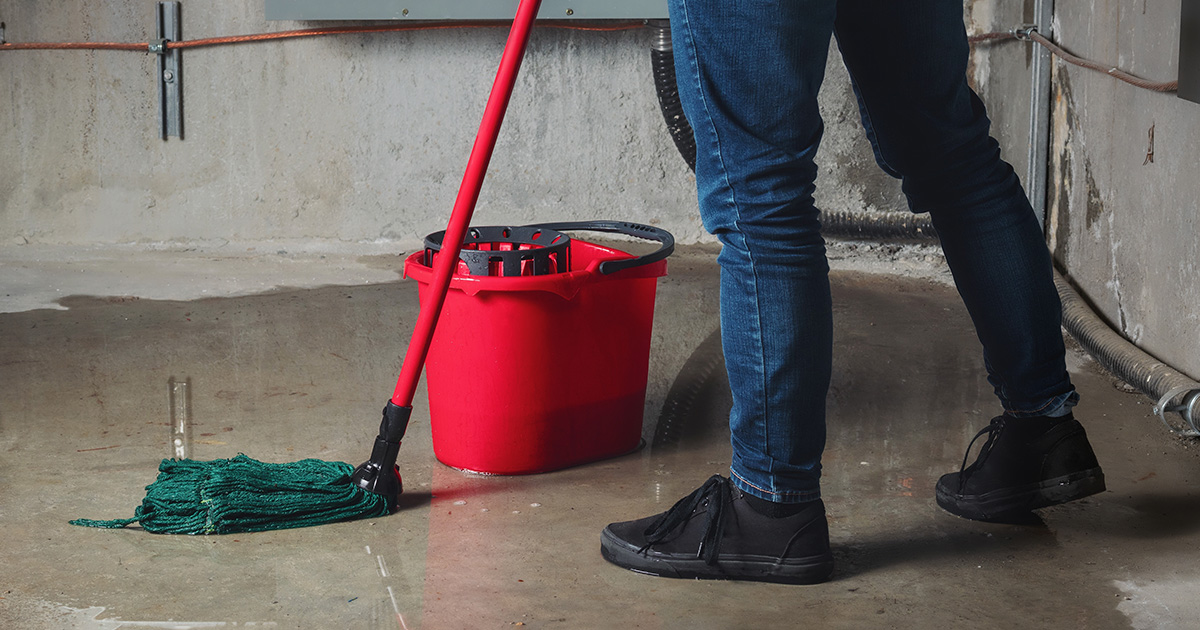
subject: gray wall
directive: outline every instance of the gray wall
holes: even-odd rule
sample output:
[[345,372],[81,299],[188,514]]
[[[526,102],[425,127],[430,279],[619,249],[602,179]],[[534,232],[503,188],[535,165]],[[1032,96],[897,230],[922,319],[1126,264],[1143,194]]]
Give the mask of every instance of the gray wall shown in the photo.
[[[18,51],[0,53],[0,160],[0,244],[39,243],[59,244],[154,243],[237,246],[266,241],[295,248],[390,243],[404,249],[445,224],[506,34],[503,28],[332,37],[184,51],[185,141],[158,139],[153,56],[132,52]],[[542,29],[535,32],[477,212],[476,223],[513,223],[591,217],[630,219],[665,226],[684,244],[706,239],[694,207],[694,182],[670,141],[657,106],[648,60],[649,32],[598,33]],[[835,53],[822,103],[830,127],[822,154],[821,204],[829,208],[903,209],[897,184],[876,169],[860,129],[847,80]],[[0,2],[9,41],[146,41],[152,34],[153,2]],[[306,27],[311,23],[265,22],[261,0],[220,3],[183,3],[184,38]]]
[[[135,52],[0,52],[0,83],[7,91],[0,106],[0,237],[3,241],[78,244],[126,242],[235,243],[266,240],[293,243],[386,241],[409,245],[445,223],[507,32],[499,28],[322,38],[184,52],[185,141],[158,139],[153,57]],[[645,32],[606,34],[542,30],[535,33],[477,215],[485,222],[521,222],[562,217],[605,216],[672,225],[684,241],[700,238],[699,223],[683,202],[691,185],[655,109]],[[10,41],[97,40],[145,41],[151,33],[153,2],[2,2],[0,12]],[[184,38],[306,27],[311,24],[265,22],[260,1],[183,4]]]
[[[1057,261],[1068,271],[1077,285],[1114,328],[1139,346],[1197,379],[1200,375],[1200,217],[1200,105],[1169,95],[1142,90],[1093,72],[1057,62],[1054,77],[1054,114],[1052,126],[1049,239]],[[1179,0],[1143,3],[1097,0],[1090,3],[1057,2],[1057,36],[1073,53],[1111,64],[1143,77],[1158,81],[1174,79],[1178,74]],[[1154,128],[1153,161],[1147,159],[1150,128]]]

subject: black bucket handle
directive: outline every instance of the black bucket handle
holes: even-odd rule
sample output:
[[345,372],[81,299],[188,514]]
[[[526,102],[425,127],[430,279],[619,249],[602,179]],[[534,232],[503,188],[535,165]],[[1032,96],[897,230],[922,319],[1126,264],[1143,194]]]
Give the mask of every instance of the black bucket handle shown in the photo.
[[626,221],[598,220],[596,221],[562,222],[545,223],[528,226],[558,231],[588,231],[616,233],[659,242],[662,246],[657,250],[645,255],[633,258],[605,261],[600,264],[599,271],[603,274],[608,275],[630,268],[650,264],[665,259],[674,251],[674,236],[667,231],[656,227]]

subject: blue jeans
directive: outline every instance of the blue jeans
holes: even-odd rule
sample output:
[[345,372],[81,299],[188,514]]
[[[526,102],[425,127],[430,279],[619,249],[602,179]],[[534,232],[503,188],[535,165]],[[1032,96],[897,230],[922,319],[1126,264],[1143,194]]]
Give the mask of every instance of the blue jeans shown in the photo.
[[1065,368],[1060,302],[1053,284],[1051,262],[1038,221],[1011,166],[1002,160],[984,106],[965,81],[968,48],[960,0],[669,0],[678,83],[684,110],[694,130],[697,147],[696,170],[700,208],[705,227],[720,240],[722,338],[731,389],[732,479],[745,493],[780,502],[802,502],[819,497],[820,458],[825,444],[825,404],[832,363],[832,312],[825,247],[813,198],[817,168],[813,161],[824,127],[816,104],[831,38],[835,34],[858,99],[862,122],[881,168],[899,179],[912,212],[929,212],[958,288],[983,346],[986,369],[1006,414],[1021,417],[1064,414],[1078,399]]

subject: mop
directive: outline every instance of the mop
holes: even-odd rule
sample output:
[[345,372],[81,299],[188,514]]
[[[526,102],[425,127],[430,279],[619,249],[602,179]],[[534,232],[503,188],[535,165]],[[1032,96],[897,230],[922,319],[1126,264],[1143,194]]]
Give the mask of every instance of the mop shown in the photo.
[[449,222],[427,295],[422,304],[392,398],[386,403],[379,432],[369,460],[355,468],[345,463],[311,459],[285,464],[266,463],[242,455],[229,459],[206,461],[163,459],[156,480],[146,488],[146,496],[132,518],[111,520],[73,520],[72,525],[116,529],[137,523],[148,532],[182,534],[220,534],[292,528],[387,515],[396,509],[403,486],[395,460],[412,411],[412,402],[433,334],[468,229],[541,0],[520,0],[519,4]]

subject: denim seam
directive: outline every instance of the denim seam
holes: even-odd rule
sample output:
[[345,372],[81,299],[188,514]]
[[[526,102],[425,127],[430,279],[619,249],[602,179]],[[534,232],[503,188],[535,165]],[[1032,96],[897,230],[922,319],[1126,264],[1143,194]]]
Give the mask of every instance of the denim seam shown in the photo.
[[[734,189],[728,178],[729,169],[725,166],[724,153],[721,149],[722,143],[717,128],[712,122],[713,118],[706,93],[700,78],[698,64],[699,54],[696,47],[686,3],[681,3],[683,14],[683,27],[688,30],[688,44],[691,54],[688,60],[691,70],[690,77],[695,83],[696,91],[705,111],[705,116],[721,170],[721,175],[727,197],[736,217],[735,225],[739,226],[737,232],[750,263],[750,269],[755,269],[753,252],[740,230],[742,214]],[[756,330],[756,338],[758,361],[756,368],[759,374],[760,382],[759,392],[763,407],[764,420],[761,424],[763,435],[763,444],[770,445],[770,437],[767,430],[768,424],[764,418],[769,411],[767,396],[764,344],[762,338],[762,316],[758,283],[758,275],[756,269],[752,275],[755,310],[755,318],[758,323]]]

